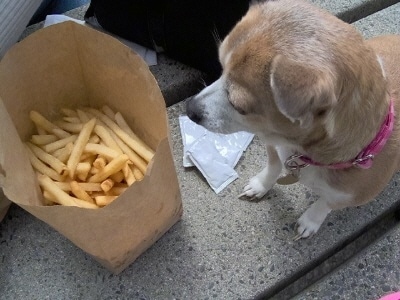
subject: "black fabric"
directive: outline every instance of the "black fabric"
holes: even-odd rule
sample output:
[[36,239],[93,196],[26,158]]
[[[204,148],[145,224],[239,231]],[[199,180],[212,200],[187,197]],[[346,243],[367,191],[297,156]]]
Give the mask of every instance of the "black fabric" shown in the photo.
[[106,30],[119,36],[157,51],[163,50],[170,57],[205,72],[214,79],[220,75],[221,69],[217,56],[218,39],[222,40],[247,11],[249,6],[249,0],[201,0],[197,1],[187,0],[92,0],[89,8],[85,14],[85,18],[95,16],[99,24]]

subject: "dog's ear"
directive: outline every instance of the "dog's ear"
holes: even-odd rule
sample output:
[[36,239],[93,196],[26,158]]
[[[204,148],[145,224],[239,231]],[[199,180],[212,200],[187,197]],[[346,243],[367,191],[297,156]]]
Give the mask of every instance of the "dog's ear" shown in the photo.
[[315,118],[325,115],[329,109],[335,105],[337,101],[334,90],[334,84],[332,78],[325,71],[296,62],[281,55],[277,55],[272,61],[271,70],[271,86],[276,104],[281,113],[291,120],[292,122],[299,121],[301,127],[309,127]]

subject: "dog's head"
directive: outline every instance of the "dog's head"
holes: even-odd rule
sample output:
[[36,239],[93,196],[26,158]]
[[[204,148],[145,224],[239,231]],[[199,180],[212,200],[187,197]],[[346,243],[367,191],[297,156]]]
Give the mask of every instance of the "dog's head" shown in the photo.
[[366,78],[360,78],[365,71],[359,61],[361,56],[377,60],[366,48],[362,47],[363,41],[359,33],[349,25],[339,20],[335,17],[303,1],[277,0],[252,5],[248,12],[223,41],[219,47],[219,59],[224,71],[219,79],[187,102],[187,114],[194,121],[212,131],[223,133],[229,133],[241,130],[253,132],[274,143],[285,143],[306,145],[333,135],[337,128],[337,116],[343,112],[338,104],[344,100],[355,101],[364,95],[360,87],[370,84]]

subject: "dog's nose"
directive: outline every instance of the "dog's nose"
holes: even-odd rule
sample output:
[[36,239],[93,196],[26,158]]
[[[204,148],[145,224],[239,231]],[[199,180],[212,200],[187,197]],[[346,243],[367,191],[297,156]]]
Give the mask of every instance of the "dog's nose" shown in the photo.
[[187,116],[194,122],[198,124],[200,123],[202,119],[201,115],[200,115],[197,113],[193,111],[188,110],[187,112]]
[[196,123],[200,123],[202,119],[202,115],[198,108],[194,99],[193,98],[195,97],[190,97],[192,98],[187,99],[186,104],[186,109],[187,115],[192,121]]

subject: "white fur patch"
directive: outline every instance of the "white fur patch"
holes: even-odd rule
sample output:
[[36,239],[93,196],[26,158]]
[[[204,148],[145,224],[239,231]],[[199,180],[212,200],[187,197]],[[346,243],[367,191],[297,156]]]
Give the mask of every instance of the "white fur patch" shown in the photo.
[[325,120],[325,125],[326,131],[329,137],[333,137],[333,136],[335,132],[335,116],[333,112],[330,112],[327,116]]
[[386,73],[384,69],[384,64],[382,59],[378,54],[377,56],[377,60],[381,68],[383,76],[385,79],[387,78]]

